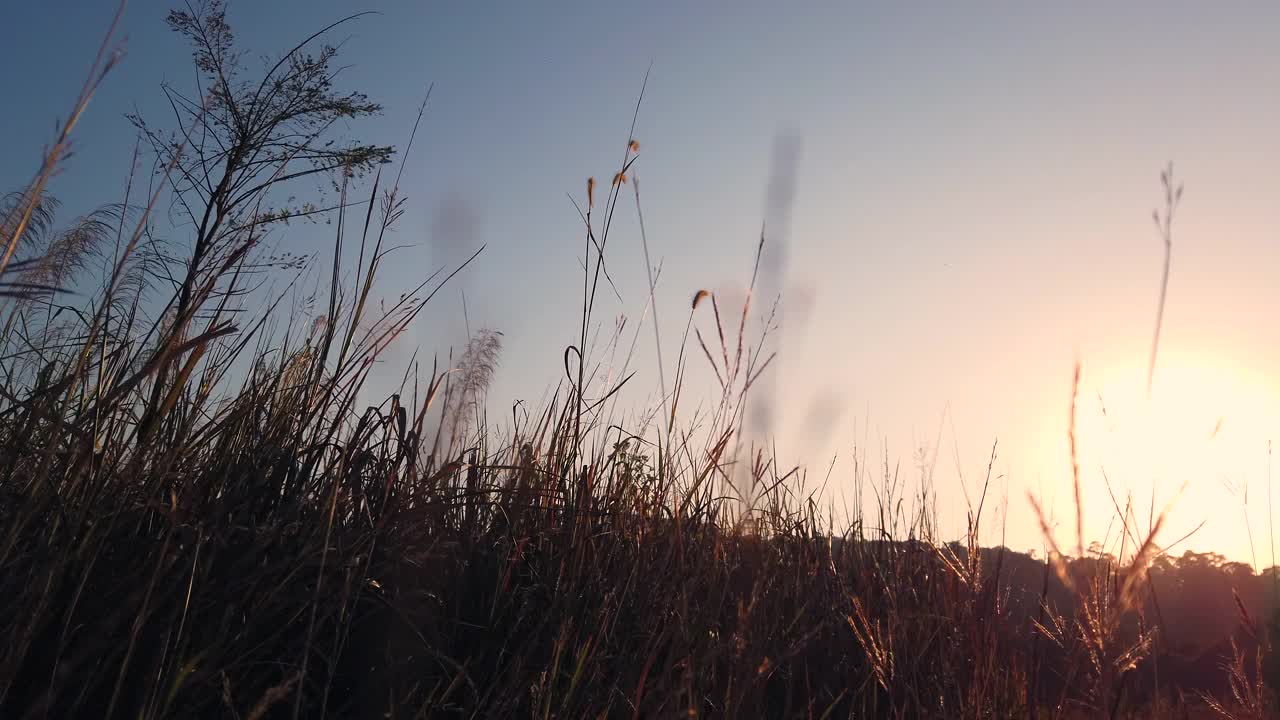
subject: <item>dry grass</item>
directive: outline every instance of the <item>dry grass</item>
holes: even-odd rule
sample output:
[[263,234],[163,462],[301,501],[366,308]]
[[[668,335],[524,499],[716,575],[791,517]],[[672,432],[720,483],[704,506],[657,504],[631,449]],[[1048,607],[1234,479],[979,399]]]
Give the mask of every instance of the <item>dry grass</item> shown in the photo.
[[[167,141],[149,129],[165,182],[141,202],[126,195],[118,213],[65,241],[77,257],[114,242],[100,293],[70,313],[51,301],[6,303],[0,412],[0,636],[0,717],[806,717],[960,718],[1193,717],[1208,707],[1230,717],[1261,717],[1275,706],[1260,678],[1267,633],[1240,608],[1256,642],[1225,660],[1232,695],[1181,700],[1177,689],[1150,683],[1158,634],[1147,577],[1159,523],[1140,536],[1117,505],[1132,541],[1113,558],[1053,553],[1048,563],[979,545],[986,488],[960,542],[942,542],[927,512],[903,518],[904,484],[889,467],[874,483],[879,506],[837,529],[795,471],[781,471],[762,449],[741,445],[750,387],[770,365],[766,337],[749,337],[750,298],[726,329],[716,295],[695,294],[670,386],[654,414],[626,428],[616,415],[616,393],[631,375],[602,373],[603,351],[589,343],[595,300],[622,185],[633,179],[640,146],[631,135],[610,188],[588,183],[584,227],[583,303],[578,344],[565,350],[566,381],[547,404],[498,433],[483,415],[483,394],[501,353],[497,334],[477,332],[455,368],[409,368],[400,392],[374,407],[356,404],[374,362],[458,268],[446,268],[375,314],[371,299],[388,232],[405,209],[396,179],[387,189],[377,174],[365,203],[349,200],[355,169],[376,170],[386,148],[347,148],[338,159],[332,272],[320,311],[295,317],[273,297],[258,315],[245,310],[246,278],[259,271],[261,233],[282,215],[263,208],[330,120],[374,110],[361,96],[330,93],[311,118],[289,117],[246,133],[232,121],[248,102],[263,114],[284,106],[234,72],[221,41],[232,36],[215,13],[171,16],[170,24],[204,49],[200,68],[224,93],[212,103],[173,99],[188,122]],[[146,281],[122,283],[151,230],[151,212],[163,193],[191,213],[193,235],[164,308],[147,320]],[[46,188],[69,136],[64,134],[33,181],[4,208],[1,270],[52,221]],[[680,403],[691,336],[720,382],[718,406],[688,422]],[[305,42],[280,61],[293,78],[322,78],[329,53],[301,57]],[[296,144],[264,165],[239,167],[255,143],[284,133]],[[109,62],[99,61],[71,118],[78,118]],[[340,267],[349,247],[358,257],[354,275]],[[41,274],[42,286],[69,279]]]

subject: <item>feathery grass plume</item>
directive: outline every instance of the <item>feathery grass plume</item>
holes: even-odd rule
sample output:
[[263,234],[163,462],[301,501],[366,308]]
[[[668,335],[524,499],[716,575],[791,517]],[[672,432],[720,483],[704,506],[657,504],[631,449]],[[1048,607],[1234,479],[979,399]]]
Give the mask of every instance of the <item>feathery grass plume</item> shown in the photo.
[[[8,275],[11,279],[0,280],[0,296],[16,298],[20,301],[51,293],[57,288],[39,277],[50,264],[47,257],[48,247],[52,241],[55,213],[59,205],[56,199],[48,195],[32,198],[29,191],[12,191],[0,198],[0,237],[12,237],[15,251],[30,256],[23,260],[13,261],[0,272],[0,276]],[[25,215],[25,223],[20,231],[19,226]]]
[[482,328],[470,338],[455,370],[457,378],[451,382],[450,394],[445,398],[445,412],[448,419],[447,426],[451,437],[450,448],[456,447],[471,427],[471,423],[481,415],[481,404],[498,366],[501,353],[503,332]]
[[76,220],[72,226],[53,233],[44,244],[39,262],[21,274],[24,282],[61,288],[66,286],[75,274],[85,270],[90,260],[101,257],[108,243],[114,238],[117,224],[128,215],[127,208],[119,206],[106,206]]
[[588,208],[594,208],[594,197],[595,177],[589,177],[587,181]]
[[[17,236],[17,249],[24,252],[32,250],[32,245],[36,246],[35,252],[39,253],[39,248],[47,243],[48,238],[53,229],[56,212],[61,204],[57,199],[44,193],[32,198],[30,189],[21,191],[10,191],[0,198],[0,237]],[[18,226],[23,212],[28,213],[25,224],[20,231]]]
[[21,201],[7,213],[1,226],[0,243],[4,246],[0,256],[0,276],[8,268],[29,224],[39,213],[49,181],[65,161],[70,152],[71,135],[91,100],[107,76],[123,56],[123,48],[115,43],[115,35],[127,3],[121,0],[92,63],[85,81],[67,118],[61,123],[57,139],[44,152],[40,169],[20,195]]

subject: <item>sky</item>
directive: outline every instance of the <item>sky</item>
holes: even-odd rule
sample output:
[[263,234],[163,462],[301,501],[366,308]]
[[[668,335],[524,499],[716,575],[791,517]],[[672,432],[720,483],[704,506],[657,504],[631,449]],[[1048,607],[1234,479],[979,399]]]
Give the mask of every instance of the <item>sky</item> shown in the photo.
[[[617,168],[645,73],[650,72],[635,129],[645,228],[661,274],[656,303],[666,352],[677,346],[693,292],[706,287],[728,303],[742,298],[763,220],[776,142],[786,137],[795,149],[794,201],[768,232],[765,266],[777,269],[783,319],[775,338],[773,437],[781,465],[803,464],[837,505],[854,493],[853,454],[877,467],[885,458],[913,480],[921,447],[931,466],[944,531],[963,530],[966,494],[978,486],[997,440],[993,487],[1000,509],[981,539],[1023,550],[1044,546],[1027,493],[1041,497],[1063,545],[1075,545],[1068,435],[1074,366],[1082,366],[1076,428],[1088,541],[1116,537],[1112,498],[1134,497],[1139,516],[1171,506],[1161,539],[1170,543],[1203,522],[1204,527],[1173,550],[1208,550],[1269,566],[1269,441],[1280,438],[1280,332],[1272,321],[1280,310],[1280,216],[1276,216],[1280,65],[1274,42],[1280,6],[1272,3],[736,3],[246,2],[230,4],[229,20],[251,55],[271,56],[333,20],[364,9],[378,12],[341,28],[343,84],[384,104],[384,114],[349,130],[371,141],[403,145],[428,85],[434,90],[402,184],[410,202],[382,288],[389,297],[484,244],[486,250],[387,356],[385,381],[393,384],[416,346],[430,353],[463,341],[463,293],[468,325],[502,330],[505,346],[490,402],[538,401],[560,376],[563,348],[575,339],[581,297],[581,223],[568,196],[582,200],[587,176],[608,179]],[[114,9],[114,2],[47,0],[5,10],[10,32],[0,51],[7,97],[22,100],[4,112],[2,187],[20,188],[38,167],[40,149],[69,109]],[[51,188],[70,214],[119,199],[134,142],[127,111],[165,120],[158,84],[192,85],[188,51],[161,21],[170,4],[138,0],[125,11],[126,58],[93,101],[76,140],[76,155]],[[608,259],[621,301],[608,292],[599,316],[642,318],[648,287],[634,206],[621,205]],[[1172,269],[1157,371],[1150,399],[1145,386],[1164,248],[1150,216],[1162,199],[1159,173],[1170,161],[1185,192],[1173,224]],[[642,332],[627,403],[652,404],[659,387],[650,327]],[[325,225],[294,224],[272,239],[295,253],[323,253],[332,237]],[[711,383],[704,367],[689,377]]]

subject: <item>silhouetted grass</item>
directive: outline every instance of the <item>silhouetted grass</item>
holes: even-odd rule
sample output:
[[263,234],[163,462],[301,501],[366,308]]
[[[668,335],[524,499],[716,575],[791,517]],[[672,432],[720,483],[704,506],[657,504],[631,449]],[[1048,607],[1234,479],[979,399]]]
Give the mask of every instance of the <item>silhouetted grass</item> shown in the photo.
[[[888,468],[873,480],[863,458],[853,480],[874,485],[878,505],[839,528],[799,479],[743,440],[743,419],[752,384],[770,366],[765,337],[748,337],[750,302],[726,323],[715,294],[696,292],[670,386],[648,421],[622,422],[615,401],[631,356],[611,378],[588,339],[614,212],[640,148],[632,136],[607,193],[591,182],[583,208],[584,282],[579,344],[565,350],[566,380],[543,408],[521,414],[501,433],[483,415],[485,390],[501,356],[499,333],[476,332],[455,367],[409,368],[400,392],[371,407],[357,403],[374,362],[458,268],[447,268],[374,314],[374,286],[387,234],[406,208],[397,183],[376,176],[365,202],[349,201],[353,168],[370,160],[359,152],[341,159],[331,275],[321,311],[297,315],[270,300],[260,314],[244,311],[245,276],[264,271],[257,228],[280,219],[279,212],[202,184],[192,168],[227,168],[228,187],[241,187],[234,153],[217,154],[186,129],[159,156],[163,184],[58,234],[46,182],[62,161],[63,137],[29,186],[4,207],[2,271],[15,266],[41,280],[4,301],[3,376],[0,391],[0,637],[0,717],[643,717],[968,718],[1191,717],[1214,708],[1227,717],[1266,717],[1275,701],[1261,682],[1268,633],[1237,595],[1241,632],[1202,686],[1187,682],[1164,643],[1150,571],[1161,569],[1155,524],[1140,533],[1129,509],[1115,506],[1124,528],[1118,556],[1055,553],[1045,562],[1002,549],[979,548],[986,487],[958,543],[937,537],[927,494],[913,517],[903,513],[907,485]],[[188,256],[139,260],[152,237],[151,211],[162,194],[206,200],[212,224],[192,224]],[[73,309],[49,292],[69,278],[41,260],[60,252],[111,258],[94,295]],[[719,404],[690,423],[681,405],[691,336],[718,379]],[[184,35],[231,36],[217,13],[170,18]],[[193,123],[234,117],[235,87],[220,102],[187,107]],[[282,64],[299,74],[323,69],[290,53]],[[78,117],[102,74],[101,61],[71,117]],[[183,270],[164,290],[154,266]],[[358,257],[355,272],[339,267],[350,245]],[[151,318],[149,292],[169,301]],[[213,50],[202,70],[224,73]],[[287,154],[270,182],[287,176]]]

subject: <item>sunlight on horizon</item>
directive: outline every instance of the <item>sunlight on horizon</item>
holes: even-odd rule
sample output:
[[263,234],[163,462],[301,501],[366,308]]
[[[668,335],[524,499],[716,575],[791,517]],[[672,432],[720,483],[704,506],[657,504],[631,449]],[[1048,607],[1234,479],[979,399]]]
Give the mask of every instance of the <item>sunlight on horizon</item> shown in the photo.
[[[1203,520],[1216,525],[1211,534],[1222,539],[1217,550],[1264,567],[1271,564],[1268,536],[1268,444],[1275,436],[1280,395],[1273,383],[1244,369],[1230,359],[1207,352],[1159,357],[1151,394],[1147,396],[1147,358],[1134,357],[1122,362],[1084,370],[1077,405],[1077,438],[1082,481],[1086,488],[1085,515],[1096,517],[1091,529],[1098,531],[1097,518],[1112,518],[1132,499],[1141,530],[1146,530],[1150,516],[1168,508],[1169,520],[1156,542],[1162,547],[1177,540]],[[1089,539],[1102,540],[1104,532],[1095,532]],[[1171,551],[1179,555],[1187,547],[1179,546]],[[1189,546],[1204,545],[1188,539]]]

